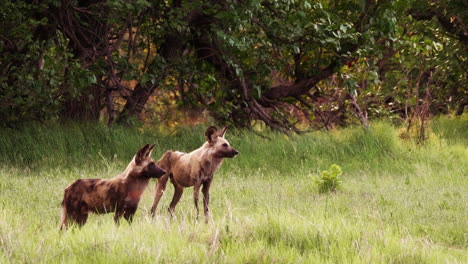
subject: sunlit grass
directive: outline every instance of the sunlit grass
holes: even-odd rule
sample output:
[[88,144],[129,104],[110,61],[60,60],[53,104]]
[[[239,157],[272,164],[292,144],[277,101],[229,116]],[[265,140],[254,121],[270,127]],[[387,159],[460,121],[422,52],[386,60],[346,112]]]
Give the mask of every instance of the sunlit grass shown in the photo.
[[[246,132],[230,131],[226,136],[241,153],[236,159],[226,160],[215,179],[211,191],[211,205],[213,220],[208,224],[195,221],[192,190],[186,189],[176,211],[176,219],[170,219],[167,210],[174,189],[170,185],[160,204],[157,217],[152,220],[149,215],[155,181],[145,191],[133,224],[114,225],[111,215],[92,215],[84,228],[58,232],[59,211],[64,188],[77,178],[110,178],[122,171],[136,150],[146,142],[158,145],[152,157],[156,160],[167,148],[188,151],[197,147],[203,142],[203,128],[181,129],[169,136],[118,127],[110,130],[102,125],[35,126],[14,132],[7,130],[0,132],[0,262],[41,263],[303,263],[466,263],[468,252],[468,179],[467,175],[468,153],[466,142],[467,134],[439,133],[435,130],[430,142],[422,147],[399,139],[397,129],[384,123],[374,123],[371,131],[354,128],[289,137],[274,133],[265,133],[271,139],[265,139]],[[343,171],[341,188],[337,193],[320,194],[312,178],[333,163],[339,164]],[[466,121],[438,120],[454,130],[466,126]]]

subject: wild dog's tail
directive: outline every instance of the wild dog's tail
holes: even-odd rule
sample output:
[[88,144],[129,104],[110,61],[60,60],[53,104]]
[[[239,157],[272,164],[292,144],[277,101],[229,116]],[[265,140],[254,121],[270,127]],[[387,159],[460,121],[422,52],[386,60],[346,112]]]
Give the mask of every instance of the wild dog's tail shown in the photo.
[[157,165],[161,168],[167,171],[168,172],[170,172],[172,167],[172,163],[171,158],[173,152],[172,150],[168,150],[168,151],[164,153],[162,157],[157,161]]
[[67,213],[66,208],[64,204],[64,202],[62,202],[61,216],[60,221],[59,229],[62,230],[66,229],[67,223]]
[[64,230],[67,229],[68,223],[68,214],[65,199],[66,201],[67,195],[67,189],[65,190],[64,199],[62,200],[61,207],[62,205],[61,211],[60,224],[59,228],[60,230]]

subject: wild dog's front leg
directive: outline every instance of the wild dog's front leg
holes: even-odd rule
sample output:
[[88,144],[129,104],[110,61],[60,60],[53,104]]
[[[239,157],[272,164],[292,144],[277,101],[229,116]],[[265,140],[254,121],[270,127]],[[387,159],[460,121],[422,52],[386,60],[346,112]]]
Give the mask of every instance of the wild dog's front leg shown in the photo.
[[123,216],[127,221],[130,225],[132,223],[134,214],[135,214],[137,207],[133,207],[135,208],[127,209],[123,215]]
[[114,217],[115,224],[118,225],[120,224],[120,219],[124,213],[124,210],[123,210],[117,209],[119,210],[116,210]]
[[208,223],[209,217],[209,199],[210,199],[209,195],[209,191],[211,183],[211,179],[210,181],[205,182],[204,181],[202,190],[203,196],[204,211],[205,219],[205,223]]
[[164,193],[166,187],[167,181],[169,177],[169,173],[167,173],[159,179],[158,180],[156,186],[155,196],[151,212],[152,217],[154,217],[155,216],[157,207],[159,202],[161,198]]
[[194,185],[194,200],[196,211],[196,218],[198,221],[199,215],[199,211],[198,202],[199,196],[199,192],[201,185],[201,183],[200,182],[196,182]]
[[133,219],[133,217],[138,207],[138,201],[127,201],[126,206],[124,211],[123,216],[127,221],[130,225],[132,223]]

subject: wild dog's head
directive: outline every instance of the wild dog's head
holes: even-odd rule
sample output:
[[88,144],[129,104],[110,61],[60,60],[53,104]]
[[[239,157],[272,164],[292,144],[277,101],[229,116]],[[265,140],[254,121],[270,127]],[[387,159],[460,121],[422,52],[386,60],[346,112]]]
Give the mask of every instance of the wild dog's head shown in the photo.
[[218,131],[216,127],[212,126],[206,130],[205,135],[205,136],[210,147],[214,150],[214,154],[216,157],[223,158],[232,158],[238,154],[239,152],[231,146],[229,142],[225,139],[225,134],[227,129],[226,125],[222,130]]
[[155,145],[149,146],[151,145],[147,144],[137,152],[132,161],[128,166],[131,167],[131,171],[130,175],[141,178],[159,178],[167,172],[165,170],[157,166],[155,162],[151,158],[151,154],[153,149]]

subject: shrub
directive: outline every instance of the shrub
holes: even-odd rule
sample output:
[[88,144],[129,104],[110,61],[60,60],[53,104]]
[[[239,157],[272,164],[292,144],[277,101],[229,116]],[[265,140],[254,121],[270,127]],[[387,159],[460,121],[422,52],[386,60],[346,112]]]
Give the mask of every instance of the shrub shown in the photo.
[[317,176],[316,178],[316,182],[318,186],[319,193],[335,192],[339,186],[340,186],[342,181],[340,177],[342,174],[342,170],[339,165],[333,164],[332,164],[329,170],[326,170],[322,171],[321,176]]

